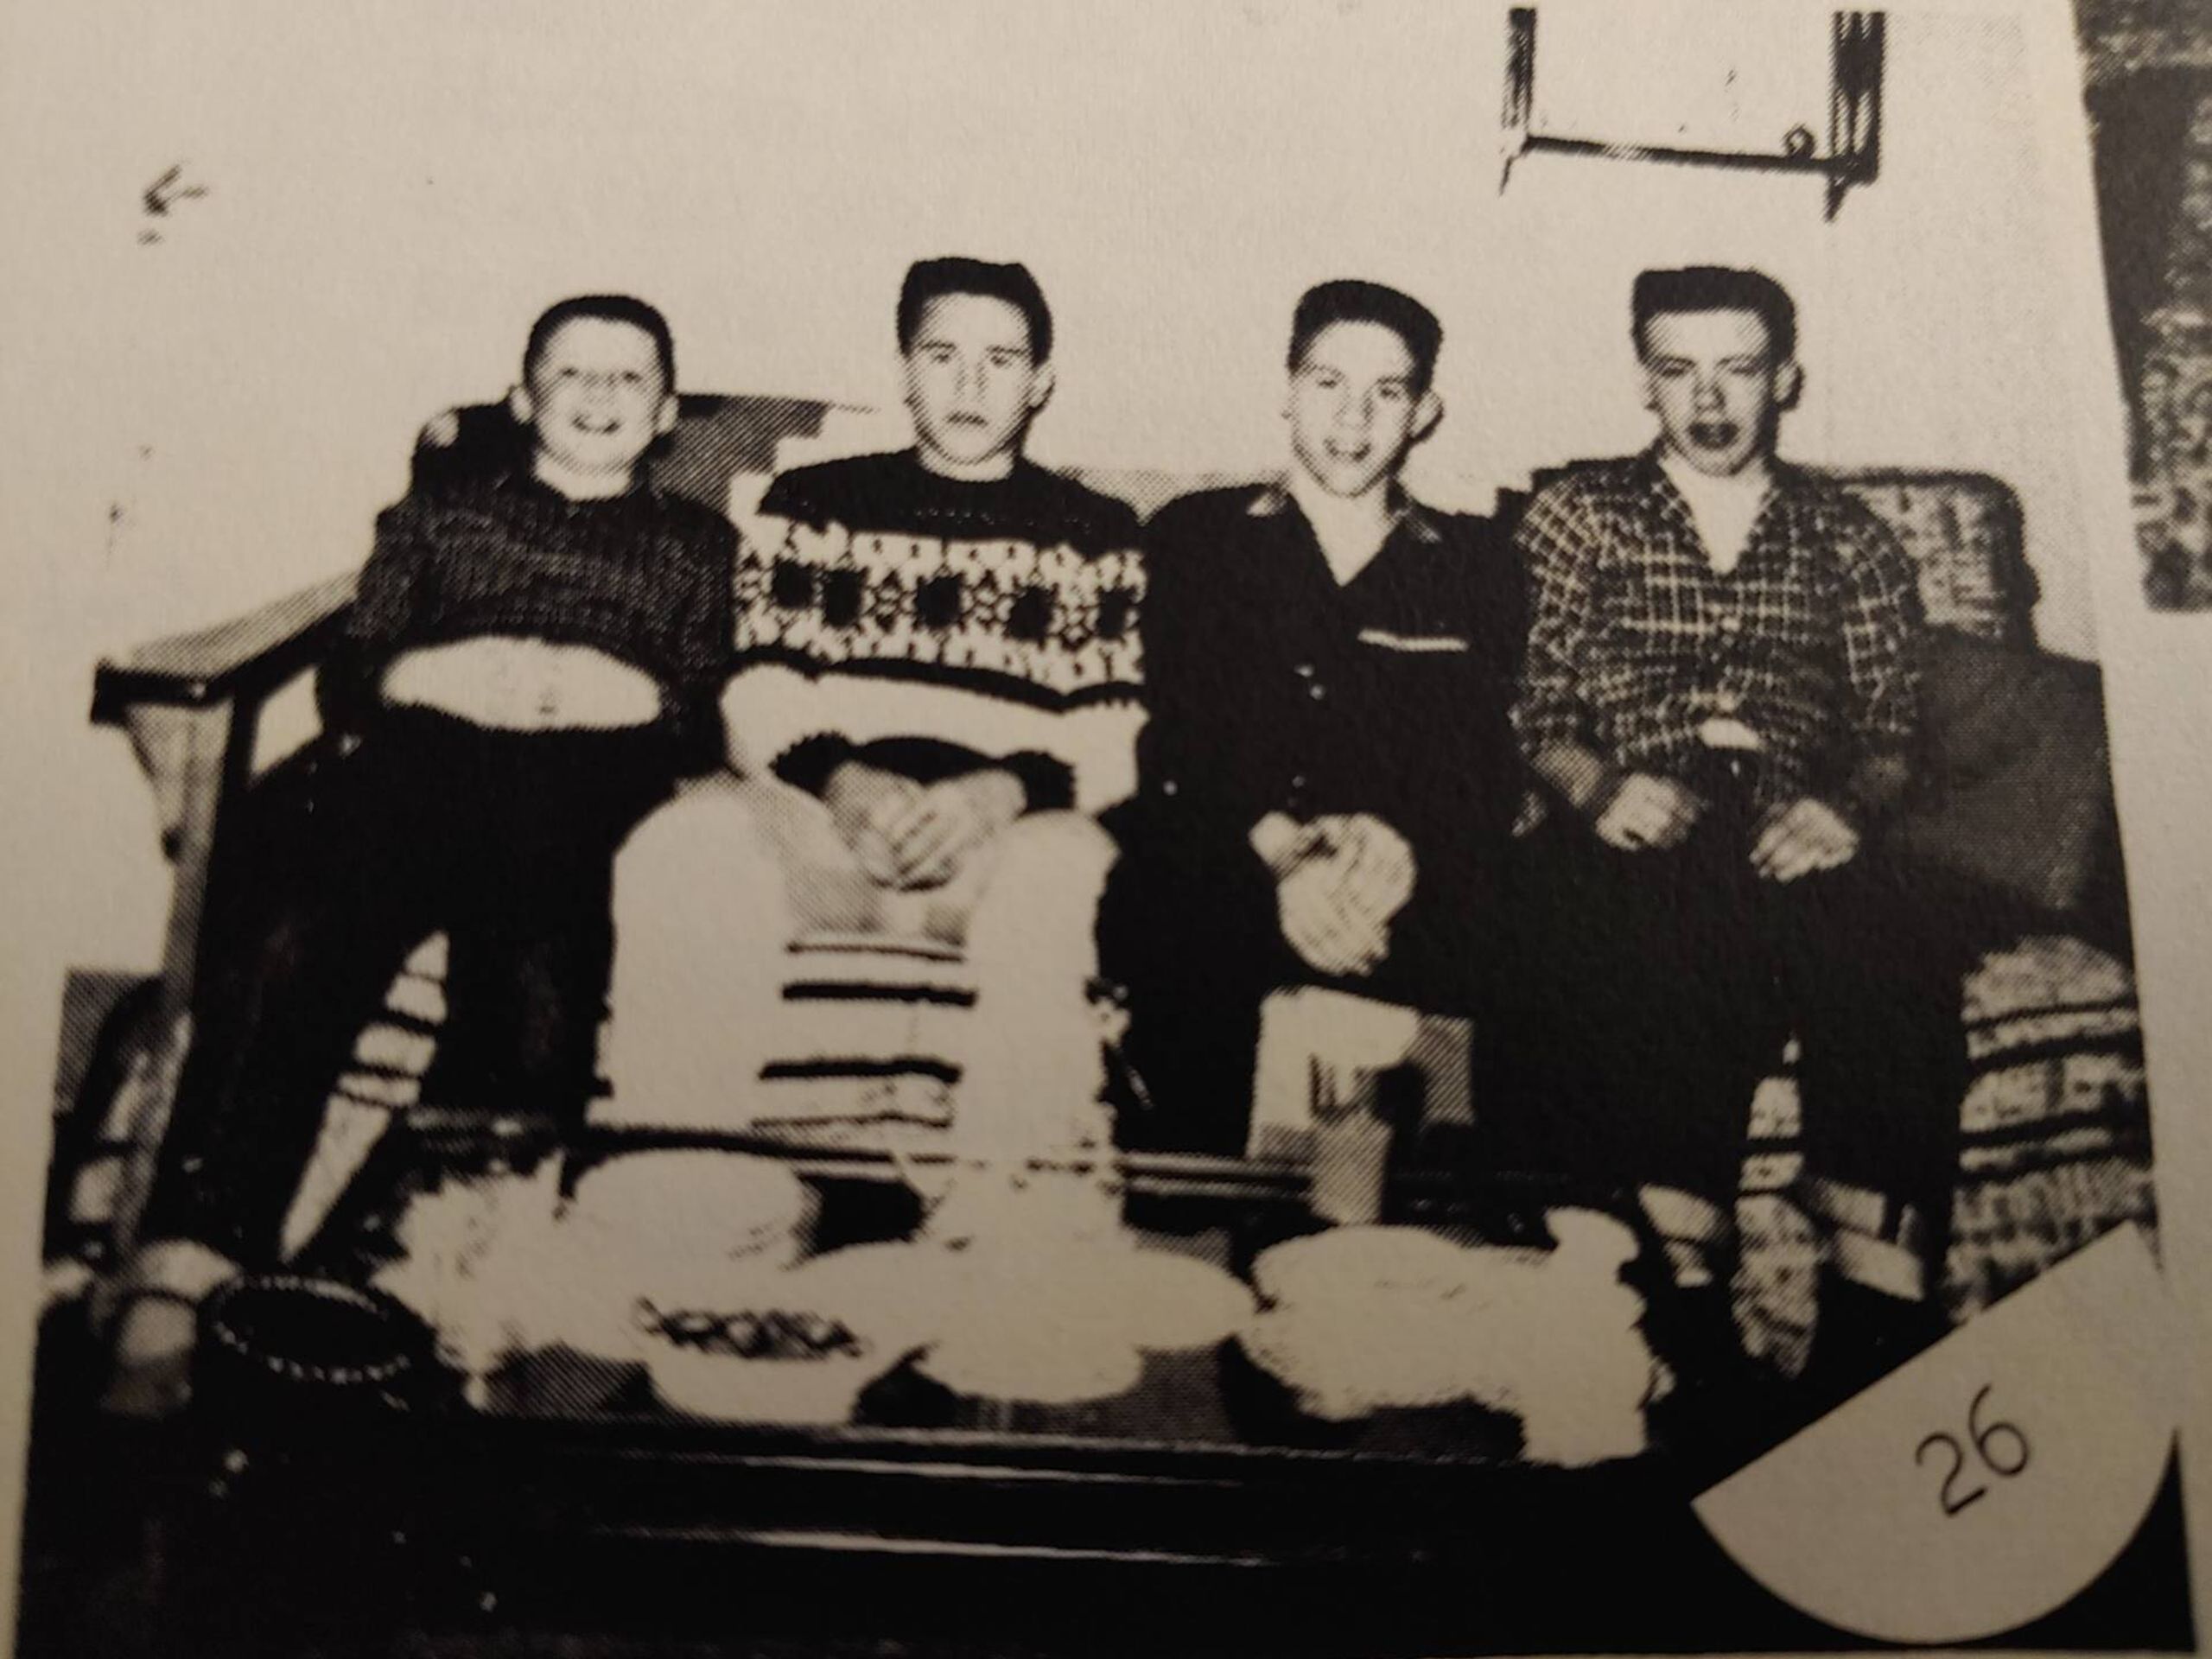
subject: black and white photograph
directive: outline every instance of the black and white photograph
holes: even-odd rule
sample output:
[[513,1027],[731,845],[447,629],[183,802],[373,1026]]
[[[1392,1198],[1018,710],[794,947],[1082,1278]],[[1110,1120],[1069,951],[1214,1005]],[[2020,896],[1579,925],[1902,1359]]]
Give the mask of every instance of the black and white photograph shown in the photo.
[[32,218],[5,360],[37,402],[13,451],[28,784],[8,998],[27,1017],[21,1275],[35,1284],[15,1651],[39,1658],[741,1659],[1817,1651],[1986,1643],[2047,1651],[2191,1652],[2192,1315],[2175,1260],[2190,1088],[2150,1087],[2145,1004],[2183,1055],[2202,990],[2164,970],[2206,890],[2138,820],[2157,746],[2120,732],[2139,618],[2212,607],[2206,460],[2212,29],[2186,4],[1303,0],[278,6],[16,8],[10,96],[56,148],[14,188]]

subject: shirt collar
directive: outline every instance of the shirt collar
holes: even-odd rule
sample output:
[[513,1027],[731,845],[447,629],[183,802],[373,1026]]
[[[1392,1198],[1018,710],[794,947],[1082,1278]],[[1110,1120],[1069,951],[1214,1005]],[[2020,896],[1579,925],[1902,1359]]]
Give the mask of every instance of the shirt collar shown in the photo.
[[613,495],[580,499],[569,497],[539,478],[527,461],[505,473],[503,481],[508,489],[574,509],[606,505],[619,502],[632,502],[658,494],[658,489],[651,478],[649,467],[642,464],[637,468],[628,488]]
[[[1416,542],[1425,545],[1440,543],[1444,538],[1433,510],[1415,499],[1395,481],[1389,486],[1393,536],[1402,527]],[[1298,509],[1285,480],[1278,478],[1260,487],[1246,507],[1248,517],[1273,518]]]
[[[1767,523],[1777,520],[1788,525],[1810,480],[1806,469],[1772,454],[1768,461],[1769,486],[1761,509],[1754,523],[1754,539]],[[1637,456],[1637,478],[1639,484],[1680,514],[1685,524],[1694,524],[1694,518],[1688,501],[1661,461],[1662,444],[1656,440]]]
[[[1770,494],[1778,497],[1793,496],[1800,492],[1808,478],[1805,469],[1776,454],[1768,458]],[[1647,486],[1662,485],[1679,497],[1680,493],[1662,462],[1662,442],[1656,440],[1637,456],[1637,480]]]

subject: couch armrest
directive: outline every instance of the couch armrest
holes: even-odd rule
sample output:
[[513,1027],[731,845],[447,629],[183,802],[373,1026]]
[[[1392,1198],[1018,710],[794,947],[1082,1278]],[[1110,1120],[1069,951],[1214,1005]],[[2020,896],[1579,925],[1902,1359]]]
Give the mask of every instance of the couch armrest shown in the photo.
[[147,703],[173,708],[202,708],[255,698],[281,685],[321,658],[337,633],[353,593],[356,576],[350,571],[210,627],[147,643],[115,659],[103,661],[96,674],[92,718],[97,724],[124,724],[133,709]]
[[174,869],[174,885],[154,1002],[137,1041],[149,1067],[147,1086],[138,1092],[127,1136],[132,1148],[115,1198],[112,1225],[116,1247],[125,1258],[132,1247],[175,1095],[176,1068],[152,1066],[155,1056],[181,1052],[196,1003],[205,919],[227,904],[227,892],[251,876],[222,833],[253,779],[256,741],[265,707],[281,689],[313,668],[334,642],[353,595],[355,577],[349,572],[214,626],[151,642],[99,665],[91,713],[93,722],[124,728],[152,786],[163,849]]

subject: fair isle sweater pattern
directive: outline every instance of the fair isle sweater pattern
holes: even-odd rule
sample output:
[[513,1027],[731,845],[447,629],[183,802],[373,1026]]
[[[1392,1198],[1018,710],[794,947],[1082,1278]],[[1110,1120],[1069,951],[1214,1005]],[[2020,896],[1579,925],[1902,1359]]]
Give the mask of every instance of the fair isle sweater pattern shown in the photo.
[[1135,620],[1142,593],[1141,569],[1133,550],[1084,557],[1065,546],[1043,548],[1014,538],[978,541],[793,524],[781,546],[767,556],[749,550],[741,562],[737,587],[739,664],[767,658],[824,669],[910,674],[1053,707],[1135,693],[1141,673]]
[[[781,763],[804,748],[793,780],[812,783],[823,745],[911,758],[917,740],[943,752],[926,769],[938,774],[982,763],[1052,761],[1072,779],[1072,803],[1086,804],[1124,794],[1142,691],[1139,624],[1145,585],[1135,514],[1124,505],[1027,462],[1008,480],[969,484],[931,475],[906,452],[826,463],[779,477],[761,502],[761,535],[748,538],[736,575],[735,716],[762,760]],[[1061,804],[1061,790],[1032,786],[1033,804]]]
[[[782,522],[783,541],[772,548],[748,546],[739,563],[737,664],[769,659],[819,671],[871,671],[963,684],[975,690],[1051,707],[1137,695],[1142,673],[1136,623],[1144,588],[1133,515],[1109,512],[1039,512],[1039,505],[1008,492],[1008,523],[981,499],[967,512],[932,510],[906,490],[856,490],[870,475],[817,478],[853,463],[836,463],[779,480],[762,504],[763,515]],[[1092,537],[1115,534],[1116,516],[1128,518],[1118,546]],[[871,505],[894,518],[886,524],[867,523]]]

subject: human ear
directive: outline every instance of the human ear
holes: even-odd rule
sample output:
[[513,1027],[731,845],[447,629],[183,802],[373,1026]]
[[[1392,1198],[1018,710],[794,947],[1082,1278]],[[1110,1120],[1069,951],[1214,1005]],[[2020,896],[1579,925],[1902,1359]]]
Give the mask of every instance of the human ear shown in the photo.
[[680,410],[677,397],[671,391],[663,396],[654,417],[654,430],[657,435],[665,435],[673,430],[677,423]]
[[1431,391],[1423,393],[1416,408],[1409,432],[1408,444],[1417,444],[1426,440],[1441,422],[1446,411],[1444,402],[1438,394]]
[[1806,379],[1800,365],[1794,359],[1783,363],[1777,371],[1775,386],[1777,408],[1785,411],[1794,409],[1799,402]]
[[1057,378],[1052,365],[1049,362],[1038,367],[1033,374],[1027,401],[1029,410],[1033,415],[1041,411],[1049,401],[1056,388]]
[[507,400],[509,413],[518,425],[528,426],[533,422],[535,414],[534,403],[525,385],[518,383],[510,390]]

